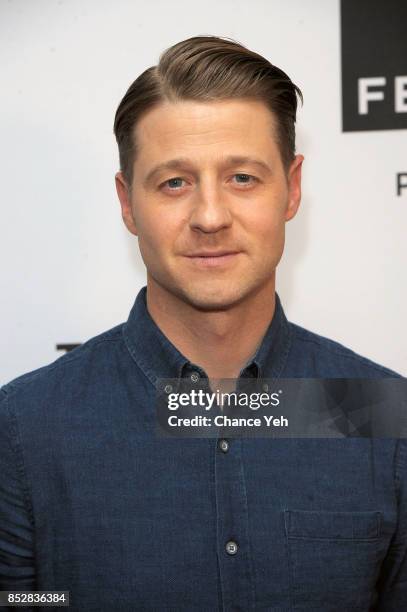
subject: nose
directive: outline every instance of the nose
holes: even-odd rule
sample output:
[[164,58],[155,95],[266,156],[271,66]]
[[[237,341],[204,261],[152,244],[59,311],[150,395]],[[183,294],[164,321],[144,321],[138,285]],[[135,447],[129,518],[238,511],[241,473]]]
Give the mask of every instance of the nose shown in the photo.
[[227,195],[221,193],[221,188],[214,182],[202,182],[196,192],[192,210],[189,222],[192,230],[199,231],[206,233],[214,233],[231,226],[232,221],[232,216],[226,201]]

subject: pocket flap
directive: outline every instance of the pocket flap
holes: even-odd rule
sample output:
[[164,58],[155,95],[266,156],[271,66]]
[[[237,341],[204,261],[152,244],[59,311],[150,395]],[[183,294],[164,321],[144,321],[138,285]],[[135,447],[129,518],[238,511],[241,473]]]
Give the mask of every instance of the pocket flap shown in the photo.
[[341,539],[374,539],[380,536],[381,512],[377,511],[347,512],[311,511],[299,510],[284,510],[285,528],[287,536],[293,538],[318,538]]

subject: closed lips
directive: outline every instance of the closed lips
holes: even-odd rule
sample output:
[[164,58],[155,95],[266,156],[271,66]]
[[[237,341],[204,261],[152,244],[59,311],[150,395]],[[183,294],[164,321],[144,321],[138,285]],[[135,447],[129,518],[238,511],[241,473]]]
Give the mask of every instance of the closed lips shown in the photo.
[[186,256],[190,257],[219,257],[227,255],[230,255],[238,253],[238,251],[221,251],[217,252],[200,252],[189,255]]

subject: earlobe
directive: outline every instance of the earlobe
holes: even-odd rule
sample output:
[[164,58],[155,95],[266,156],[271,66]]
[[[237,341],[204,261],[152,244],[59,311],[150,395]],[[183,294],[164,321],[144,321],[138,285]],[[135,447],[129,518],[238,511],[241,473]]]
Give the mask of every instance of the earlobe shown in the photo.
[[116,189],[119,200],[121,206],[122,218],[128,230],[134,235],[138,235],[136,224],[135,225],[131,203],[131,194],[126,182],[121,171],[116,173],[115,178]]

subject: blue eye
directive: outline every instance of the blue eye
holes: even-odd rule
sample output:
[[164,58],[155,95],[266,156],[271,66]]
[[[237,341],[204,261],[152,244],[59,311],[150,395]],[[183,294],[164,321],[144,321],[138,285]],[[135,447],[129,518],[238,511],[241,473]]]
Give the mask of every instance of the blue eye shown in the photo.
[[182,183],[183,179],[179,177],[174,177],[176,178],[167,179],[169,180],[165,181],[164,185],[168,184],[171,188],[176,187],[174,188],[178,188],[182,186],[180,183]]
[[238,173],[234,175],[234,177],[238,177],[239,179],[243,179],[243,181],[239,180],[236,182],[239,184],[245,185],[246,184],[251,184],[249,183],[254,182],[257,180],[254,176],[243,173]]

